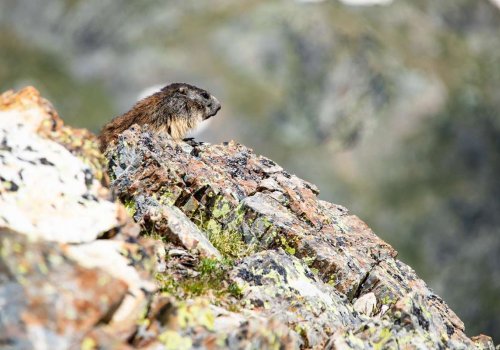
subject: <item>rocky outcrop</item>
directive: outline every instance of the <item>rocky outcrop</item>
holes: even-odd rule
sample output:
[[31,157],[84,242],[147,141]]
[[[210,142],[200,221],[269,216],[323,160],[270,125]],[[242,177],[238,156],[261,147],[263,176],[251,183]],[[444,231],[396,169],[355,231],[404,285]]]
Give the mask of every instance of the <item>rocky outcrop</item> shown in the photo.
[[177,144],[165,136],[151,134],[146,127],[134,126],[121,135],[116,146],[108,151],[105,158],[98,152],[95,137],[86,131],[66,127],[51,106],[31,87],[17,93],[7,92],[0,99],[0,341],[6,349],[83,348],[211,349],[224,348],[436,349],[494,348],[491,338],[482,335],[471,339],[465,335],[463,323],[439,296],[435,295],[409,266],[396,259],[397,252],[373,233],[368,226],[345,208],[318,199],[319,190],[313,185],[287,172],[274,162],[235,142],[213,145],[194,142]]

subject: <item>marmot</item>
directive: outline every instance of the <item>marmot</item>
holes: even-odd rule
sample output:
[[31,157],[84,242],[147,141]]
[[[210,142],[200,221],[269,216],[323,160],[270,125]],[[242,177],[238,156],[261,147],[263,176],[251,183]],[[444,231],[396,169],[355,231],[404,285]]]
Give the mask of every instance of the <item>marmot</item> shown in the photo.
[[213,116],[221,109],[221,105],[217,99],[206,91],[195,86],[184,83],[173,83],[162,88],[162,90],[152,95],[141,100],[134,105],[131,110],[124,114],[115,118],[103,127],[99,137],[100,141],[100,148],[103,153],[110,143],[116,140],[119,134],[126,130],[134,124],[142,125],[148,124],[154,132],[167,132],[173,139],[178,140],[183,139],[188,131],[197,126],[200,122]]

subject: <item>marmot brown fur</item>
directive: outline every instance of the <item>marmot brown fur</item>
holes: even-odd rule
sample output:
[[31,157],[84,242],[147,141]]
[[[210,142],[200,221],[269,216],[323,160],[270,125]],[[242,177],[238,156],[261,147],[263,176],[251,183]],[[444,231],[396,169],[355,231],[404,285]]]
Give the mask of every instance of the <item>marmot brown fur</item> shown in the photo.
[[110,143],[114,142],[120,134],[134,124],[142,125],[148,124],[154,132],[167,132],[173,139],[178,140],[183,139],[188,131],[197,126],[200,122],[213,116],[220,110],[221,106],[218,100],[206,91],[195,86],[184,83],[174,83],[164,87],[161,91],[141,100],[134,105],[131,110],[124,114],[115,118],[103,127],[99,137],[101,151],[104,152]]

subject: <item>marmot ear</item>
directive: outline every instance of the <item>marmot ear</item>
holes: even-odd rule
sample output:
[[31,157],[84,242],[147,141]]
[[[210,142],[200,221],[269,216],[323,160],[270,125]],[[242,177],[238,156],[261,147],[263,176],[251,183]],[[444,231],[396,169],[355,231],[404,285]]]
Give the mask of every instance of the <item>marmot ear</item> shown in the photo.
[[185,86],[181,86],[178,90],[178,92],[182,94],[186,94],[187,92],[187,87]]

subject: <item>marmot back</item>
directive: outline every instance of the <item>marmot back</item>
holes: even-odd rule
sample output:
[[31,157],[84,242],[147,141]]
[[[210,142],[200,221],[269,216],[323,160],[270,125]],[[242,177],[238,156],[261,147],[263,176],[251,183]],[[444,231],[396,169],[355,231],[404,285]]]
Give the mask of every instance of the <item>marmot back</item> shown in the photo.
[[111,142],[116,141],[118,135],[134,124],[142,125],[147,124],[151,127],[152,131],[159,132],[167,132],[170,136],[176,140],[183,139],[188,131],[197,126],[200,122],[213,116],[220,110],[221,106],[218,100],[206,91],[195,86],[184,83],[174,83],[165,87],[160,91],[152,95],[141,100],[134,105],[131,110],[124,114],[115,118],[103,127],[99,137],[100,141],[100,148],[103,153]]

